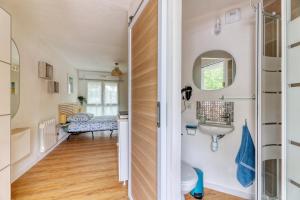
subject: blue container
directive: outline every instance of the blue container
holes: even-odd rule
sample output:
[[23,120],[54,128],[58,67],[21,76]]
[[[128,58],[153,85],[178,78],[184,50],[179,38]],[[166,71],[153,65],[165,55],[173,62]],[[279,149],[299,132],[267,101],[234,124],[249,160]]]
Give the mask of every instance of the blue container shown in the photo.
[[204,191],[203,176],[203,171],[199,169],[195,168],[194,168],[196,172],[198,177],[198,181],[196,187],[192,190],[190,194],[195,198],[198,199],[202,199],[204,196]]

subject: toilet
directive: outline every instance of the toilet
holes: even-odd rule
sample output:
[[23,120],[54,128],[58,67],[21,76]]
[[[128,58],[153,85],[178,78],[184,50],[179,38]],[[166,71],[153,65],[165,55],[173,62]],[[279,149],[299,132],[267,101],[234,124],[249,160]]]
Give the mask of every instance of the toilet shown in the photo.
[[183,160],[181,163],[181,186],[182,200],[185,200],[185,194],[187,194],[193,190],[196,186],[198,179],[198,177],[196,171],[193,169],[194,168],[185,162]]

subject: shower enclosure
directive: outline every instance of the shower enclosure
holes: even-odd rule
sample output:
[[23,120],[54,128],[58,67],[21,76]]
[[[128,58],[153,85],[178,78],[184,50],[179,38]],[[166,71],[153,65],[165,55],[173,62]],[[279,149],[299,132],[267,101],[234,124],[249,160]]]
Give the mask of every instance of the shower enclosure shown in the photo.
[[300,60],[300,0],[287,0],[283,2],[283,13],[282,13],[284,25],[283,30],[283,52],[284,80],[283,78],[284,88],[283,93],[284,97],[283,102],[284,118],[283,151],[283,156],[284,160],[283,165],[283,187],[284,185],[283,196],[285,200],[296,200],[300,199],[300,119],[299,115],[300,111],[300,66],[299,68]]
[[[300,119],[299,115],[300,111],[300,36],[300,0],[288,0],[280,2],[276,5],[270,6],[274,9],[278,8],[279,13],[271,12],[266,12],[266,3],[271,5],[277,0],[265,0],[257,5],[257,10],[257,69],[257,154],[257,200],[267,199],[300,200]],[[282,59],[282,65],[280,64]]]
[[281,1],[275,1],[265,0],[257,6],[257,74],[257,146],[257,199],[262,200],[276,200],[281,199],[281,170],[282,172],[281,161],[282,143],[281,139],[282,131],[282,123],[281,102],[282,96],[281,77],[282,73],[281,66],[281,19],[280,12],[278,12],[278,6],[280,6]]

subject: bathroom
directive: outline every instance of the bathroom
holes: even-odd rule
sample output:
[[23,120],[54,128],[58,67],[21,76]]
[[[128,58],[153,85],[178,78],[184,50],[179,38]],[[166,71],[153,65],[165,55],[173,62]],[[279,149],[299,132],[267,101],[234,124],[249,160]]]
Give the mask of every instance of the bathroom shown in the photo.
[[[183,4],[182,47],[182,93],[183,97],[182,104],[182,160],[195,168],[201,169],[204,175],[204,187],[244,199],[280,199],[281,169],[280,164],[281,156],[281,47],[280,0],[264,0],[259,8],[254,6],[256,2],[245,0],[217,1],[209,1],[185,0]],[[245,187],[237,180],[237,166],[235,160],[241,145],[243,125],[247,125],[249,131],[255,147],[255,155],[252,159],[256,160],[256,177],[253,183]],[[214,126],[225,125],[230,129],[223,134],[217,134],[207,133],[204,125],[209,124],[210,117],[214,119],[210,125]],[[210,84],[208,80],[202,80],[209,77],[216,80],[219,72],[226,78],[219,84]],[[217,70],[219,61],[215,58],[223,60],[229,59],[224,73]],[[207,116],[207,109],[211,112],[217,112],[218,116]],[[212,66],[210,72],[203,70]],[[226,110],[220,114],[216,109]],[[275,132],[271,135],[267,133]],[[187,93],[191,91],[191,95]]]

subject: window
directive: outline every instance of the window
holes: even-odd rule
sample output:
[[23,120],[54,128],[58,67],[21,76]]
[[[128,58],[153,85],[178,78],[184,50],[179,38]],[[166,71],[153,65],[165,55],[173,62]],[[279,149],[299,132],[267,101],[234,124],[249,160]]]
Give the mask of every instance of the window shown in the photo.
[[72,76],[68,75],[68,94],[73,94],[74,92],[74,80]]
[[114,116],[118,114],[118,83],[116,82],[100,81],[89,81],[87,84],[87,112],[90,113],[94,114],[96,116]]
[[104,82],[104,105],[105,103],[104,111],[104,115],[112,115],[112,113],[114,113],[113,115],[117,115],[118,111],[118,84],[115,82]]
[[224,63],[225,65],[224,61],[221,61],[210,65],[203,68],[202,69],[201,78],[202,82],[201,86],[203,87],[200,89],[209,90],[215,90],[224,88]]

